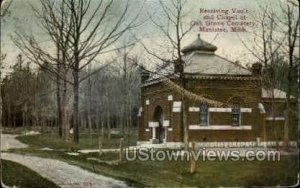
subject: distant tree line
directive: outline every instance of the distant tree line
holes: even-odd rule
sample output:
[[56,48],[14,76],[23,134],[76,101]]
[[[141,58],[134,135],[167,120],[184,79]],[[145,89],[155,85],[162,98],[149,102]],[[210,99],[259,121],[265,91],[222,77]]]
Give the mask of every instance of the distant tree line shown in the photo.
[[[139,71],[137,67],[134,63],[114,60],[117,61],[95,73],[82,83],[79,96],[80,98],[79,110],[80,128],[90,130],[92,134],[97,129],[104,127],[110,137],[110,128],[118,128],[122,133],[129,133],[130,129],[136,126],[136,119],[139,107],[140,87],[140,80]],[[57,115],[56,80],[51,76],[49,72],[40,67],[36,71],[33,67],[30,62],[26,62],[22,55],[18,55],[16,61],[12,67],[12,72],[3,79],[2,87],[3,109],[3,125],[11,127],[32,126],[39,126],[43,129],[46,126],[59,127]],[[67,110],[68,112],[67,117],[69,124],[69,129],[73,128],[73,123],[72,110]],[[71,92],[67,92],[67,108],[72,109],[72,99]],[[82,72],[82,76],[90,73],[93,69],[89,67]],[[51,64],[44,63],[43,67],[51,66]],[[70,84],[66,90],[72,90]]]

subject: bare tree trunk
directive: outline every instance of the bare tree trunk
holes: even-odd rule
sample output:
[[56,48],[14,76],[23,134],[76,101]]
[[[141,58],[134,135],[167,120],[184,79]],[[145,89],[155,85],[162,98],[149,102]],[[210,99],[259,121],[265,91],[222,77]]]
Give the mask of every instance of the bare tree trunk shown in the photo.
[[80,63],[76,62],[75,63],[76,68],[74,68],[73,75],[73,96],[73,128],[74,132],[73,137],[73,142],[76,144],[80,143],[79,142],[79,73],[78,69],[79,64]]
[[[196,172],[196,161],[194,157],[195,156],[191,154],[193,153],[190,153],[190,158],[191,162],[190,167],[190,173],[193,174]],[[192,142],[192,145],[191,152],[196,152],[195,151],[195,142]]]
[[42,119],[41,124],[41,133],[43,134],[45,132],[45,128],[47,121],[48,120]]
[[[181,115],[182,113],[182,120],[181,118],[183,131],[184,149],[187,151],[188,151],[189,145],[189,139],[188,128],[187,121],[186,106],[186,102],[184,94],[181,95],[182,103],[182,107],[181,111],[182,109]],[[184,77],[184,73],[182,71],[181,76],[181,80],[183,89],[186,89],[186,85],[185,81],[186,82]],[[181,62],[181,59],[180,60]]]
[[[12,117],[11,119],[12,115],[11,112],[11,107],[12,106],[8,105],[7,116],[7,122],[6,120],[7,125],[10,125],[11,127],[12,123]],[[0,98],[0,100],[1,104],[2,102]],[[0,108],[1,110],[1,106]],[[0,93],[1,94],[1,91]],[[0,97],[1,98],[1,96]]]
[[26,111],[25,116],[25,125],[29,127],[30,126],[29,119],[29,113],[30,112]]
[[[56,95],[57,99],[57,115],[58,123],[59,137],[61,138],[63,137],[62,120],[62,116],[61,93],[61,77],[60,79],[61,71],[61,65],[59,61],[57,64],[58,75],[57,73],[56,78],[56,83],[57,91]],[[57,56],[58,62],[60,59],[60,51],[59,44],[57,44]]]
[[22,110],[22,127],[25,127],[25,120],[26,122],[25,117],[25,112],[26,111]]
[[101,125],[101,135],[104,139],[104,124],[102,120]]
[[[99,152],[99,157],[103,154],[102,149],[103,143],[102,145],[103,141],[103,137],[104,138],[102,133],[100,132],[100,128],[102,132],[102,129],[103,125],[104,124],[100,123],[100,119],[98,115],[96,121],[97,134],[98,138],[98,147],[99,151],[98,154]],[[97,115],[99,114],[99,108],[97,108]]]
[[[84,123],[83,120],[84,116],[83,115],[79,115],[79,130],[83,128],[84,128]],[[82,129],[84,130],[86,129]],[[79,114],[80,114],[80,113],[79,112]]]
[[128,129],[129,127],[128,132],[128,142],[129,140],[129,136],[131,135],[132,123],[132,109],[131,98],[129,98],[129,125]]
[[[126,99],[125,104],[125,110],[126,108],[125,113],[126,113],[125,118],[125,134],[128,135],[129,120],[129,115],[128,111],[129,113],[128,97],[127,84],[125,84],[126,86],[125,91],[126,89],[125,96],[125,101]],[[126,82],[128,81],[126,80],[125,80]]]
[[[88,120],[89,134],[92,134],[92,118],[91,113],[92,97],[92,82],[90,76],[88,79],[88,105],[87,109],[88,108],[87,116]],[[88,74],[92,73],[91,72],[91,64],[89,64],[88,67]]]
[[103,141],[103,136],[101,135],[100,137],[99,131],[98,129],[98,145],[99,153],[99,157],[103,154],[102,149],[103,143],[102,145]]
[[107,110],[107,137],[109,141],[111,138],[111,129],[110,116],[110,112],[111,111]]
[[69,124],[67,105],[67,83],[65,80],[63,84],[63,89],[61,99],[62,114],[61,112],[62,118],[63,135],[64,140],[68,140],[69,138]]
[[182,96],[182,123],[184,131],[184,148],[187,152],[189,145],[189,136],[188,132],[187,119],[186,111],[185,102],[185,98],[186,97]]
[[36,122],[37,118],[36,116],[32,116],[31,120],[33,128],[34,127],[38,126],[37,125],[37,120]]
[[[284,114],[285,118],[284,125],[284,131],[283,148],[284,150],[288,150],[289,148],[289,133],[288,135],[289,130],[290,112],[291,108],[290,107],[290,101],[291,91],[291,87],[293,83],[293,81],[291,77],[291,67],[289,67],[288,76],[288,88],[286,94],[286,108]],[[292,56],[291,58],[293,58]]]
[[122,104],[121,109],[121,117],[123,118],[120,119],[121,129],[121,133],[124,137],[125,131],[126,117],[126,115],[125,104]]
[[61,92],[59,80],[61,79],[57,78],[58,79],[56,85],[57,83],[57,121],[59,133],[59,137],[61,137],[62,139],[63,135],[62,122],[62,113],[61,98],[61,94],[60,94]]
[[124,138],[122,138],[120,139],[119,150],[120,148],[119,153],[119,162],[122,162],[123,160],[123,156],[124,142]]
[[16,115],[13,115],[13,127],[16,127]]
[[88,115],[87,119],[88,117],[88,122],[89,134],[92,134],[92,123],[91,110],[88,110]]
[[103,137],[102,131],[103,123],[101,122],[100,109],[100,103],[101,102],[97,103],[96,113],[96,117],[95,117],[97,128],[98,128],[100,132],[102,137]]

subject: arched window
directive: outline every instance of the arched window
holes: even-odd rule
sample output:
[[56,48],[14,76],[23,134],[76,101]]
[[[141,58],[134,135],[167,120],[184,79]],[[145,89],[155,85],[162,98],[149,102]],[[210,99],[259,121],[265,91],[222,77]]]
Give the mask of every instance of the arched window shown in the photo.
[[232,108],[232,125],[235,126],[239,126],[241,121],[241,113],[240,106],[238,104],[234,104]]
[[206,103],[202,103],[200,106],[200,126],[207,126],[208,124],[208,104]]

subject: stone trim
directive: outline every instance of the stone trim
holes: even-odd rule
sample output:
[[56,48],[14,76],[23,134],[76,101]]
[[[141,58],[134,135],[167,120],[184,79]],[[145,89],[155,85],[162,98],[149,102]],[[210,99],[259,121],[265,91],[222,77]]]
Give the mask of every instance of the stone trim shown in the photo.
[[163,123],[163,127],[169,127],[170,125],[170,121],[168,120],[164,120]]
[[199,112],[199,107],[189,107],[189,112]]
[[261,114],[265,114],[266,113],[264,105],[262,103],[258,103],[258,107],[260,111]]
[[[226,148],[239,148],[256,147],[261,147],[276,146],[276,141],[259,142],[257,141],[248,141],[246,142],[196,142],[196,147],[211,148],[209,147]],[[297,142],[295,141],[291,141],[290,140],[289,145],[293,147],[297,147]],[[282,146],[283,144],[283,142],[281,141],[277,143],[280,145],[278,146]],[[189,144],[191,147],[191,142]]]
[[[276,141],[259,142],[255,141],[249,141],[245,142],[195,142],[195,146],[197,147],[204,148],[244,148],[259,147],[263,147],[276,146]],[[137,141],[137,146],[148,148],[173,148],[178,149],[183,148],[184,144],[183,142],[168,142],[160,144],[153,144],[152,145],[150,141]],[[289,141],[289,145],[292,147],[296,147],[298,146],[297,141]],[[278,142],[279,146],[283,146],[283,141],[279,141],[281,142]],[[189,142],[190,147],[191,146],[191,142]]]
[[250,125],[230,126],[232,125],[210,125],[206,126],[194,125],[189,125],[189,130],[252,130],[252,126]]
[[[274,117],[274,120],[277,121],[284,121],[285,119],[285,117]],[[273,117],[266,117],[265,119],[268,121],[272,121],[273,119]]]
[[159,127],[159,123],[157,122],[148,122],[148,126],[151,128]]
[[230,108],[209,108],[209,112],[230,112],[233,110]]
[[252,113],[252,108],[241,108],[241,112],[248,113]]
[[173,95],[168,95],[168,101],[173,101]]
[[151,141],[137,141],[137,146],[148,148],[167,148],[180,149],[184,147],[184,143],[182,142],[167,142],[159,144],[152,144]]
[[220,80],[259,80],[259,78],[251,76],[236,76],[220,75],[186,75],[186,78],[198,79],[215,80],[219,79]]
[[174,101],[173,103],[172,112],[181,112],[181,105],[182,105],[181,101]]
[[146,105],[149,105],[150,104],[150,100],[148,98],[145,102]]
[[[209,112],[232,112],[232,108],[209,108]],[[252,112],[252,108],[241,108],[241,112],[247,113],[251,113]],[[200,108],[199,110],[199,107],[189,107],[189,112],[199,112]]]
[[[232,112],[232,108],[209,108],[209,112]],[[241,112],[250,113],[252,112],[252,108],[241,108]]]

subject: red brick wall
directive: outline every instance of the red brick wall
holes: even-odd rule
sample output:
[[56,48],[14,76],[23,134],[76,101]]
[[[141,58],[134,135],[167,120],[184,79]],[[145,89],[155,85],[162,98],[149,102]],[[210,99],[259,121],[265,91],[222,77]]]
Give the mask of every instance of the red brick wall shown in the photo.
[[[205,97],[222,102],[227,104],[238,101],[241,105],[242,108],[252,108],[252,113],[242,113],[241,125],[251,125],[253,130],[189,130],[189,140],[192,141],[255,141],[257,136],[263,138],[263,116],[259,113],[258,105],[261,101],[261,86],[260,81],[256,80],[205,80],[196,79],[192,80],[188,80],[187,85],[188,90]],[[172,112],[172,107],[174,101],[180,101],[181,97],[162,84],[158,83],[150,86],[143,87],[142,90],[142,98],[141,96],[143,110],[142,115],[139,120],[139,141],[147,141],[151,138],[152,132],[152,128],[148,127],[148,121],[153,121],[154,110],[158,105],[162,107],[164,115],[164,119],[170,121],[170,128],[174,131],[168,131],[167,136],[167,142],[183,141],[183,138],[181,122],[181,112]],[[214,112],[210,112],[210,125],[231,125],[231,113],[225,112],[218,113]],[[188,125],[199,125],[199,112],[187,112],[187,121]],[[199,107],[201,104],[188,100],[186,107]],[[173,95],[173,101],[169,101],[168,100],[168,95]],[[146,100],[150,101],[149,105],[144,104]],[[150,132],[145,132],[146,128],[150,128]],[[267,129],[271,129],[268,125],[267,125]]]

